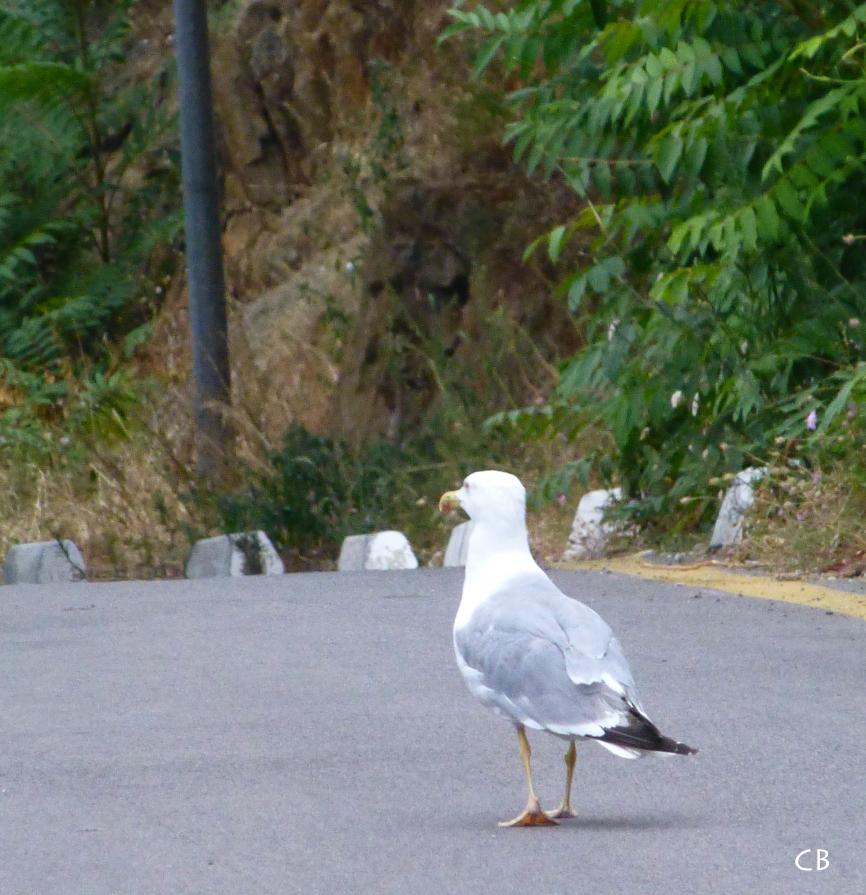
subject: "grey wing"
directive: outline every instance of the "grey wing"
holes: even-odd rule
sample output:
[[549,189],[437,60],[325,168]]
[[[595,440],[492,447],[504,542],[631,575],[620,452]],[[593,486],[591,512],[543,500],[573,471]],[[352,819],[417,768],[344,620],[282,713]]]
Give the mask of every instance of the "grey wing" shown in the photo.
[[534,578],[515,582],[477,608],[467,625],[455,633],[455,644],[464,663],[477,675],[477,685],[486,691],[486,700],[512,719],[533,729],[545,729],[560,735],[602,737],[606,729],[623,723],[629,711],[628,693],[634,686],[621,648],[606,623],[589,608],[562,595],[549,580]]
[[601,681],[620,694],[632,705],[639,707],[634,679],[620,643],[604,620],[590,608],[575,600],[565,598],[564,602],[558,603],[557,620],[567,639],[565,654],[566,666],[570,679],[577,684]]

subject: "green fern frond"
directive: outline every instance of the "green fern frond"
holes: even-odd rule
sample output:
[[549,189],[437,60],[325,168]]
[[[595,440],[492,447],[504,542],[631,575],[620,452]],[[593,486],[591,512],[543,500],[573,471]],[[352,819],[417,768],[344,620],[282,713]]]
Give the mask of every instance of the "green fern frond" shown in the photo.
[[5,66],[28,62],[38,58],[43,54],[45,46],[45,38],[35,26],[23,16],[0,6],[0,65]]
[[[75,58],[76,36],[76,16],[79,6],[87,4],[90,0],[0,0],[0,11],[26,25],[38,47],[38,58],[71,62]],[[27,56],[28,61],[34,57]]]
[[92,86],[92,78],[86,74],[62,63],[40,61],[0,66],[0,110],[5,110],[18,103],[28,103],[50,109],[75,97],[82,97]]

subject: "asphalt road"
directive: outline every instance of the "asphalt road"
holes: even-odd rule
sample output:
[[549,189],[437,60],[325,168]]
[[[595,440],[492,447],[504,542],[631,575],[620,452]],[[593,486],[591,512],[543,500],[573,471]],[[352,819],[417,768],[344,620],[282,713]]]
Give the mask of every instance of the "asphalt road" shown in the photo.
[[[513,730],[472,701],[454,666],[449,633],[463,575],[450,570],[399,573],[327,574],[187,582],[94,584],[0,588],[0,894],[5,895],[224,895],[350,893],[425,895],[732,893],[866,893],[866,625],[858,620],[804,608],[595,573],[555,574],[560,585],[601,612],[618,633],[633,666],[644,703],[664,731],[702,749],[696,757],[622,761],[591,744],[579,749],[574,798],[579,817],[553,828],[499,830],[495,821],[515,815],[525,802],[524,784]],[[562,782],[561,743],[535,735],[535,774],[542,803],[554,807]],[[826,870],[797,870],[795,856],[819,848],[828,851]],[[812,851],[800,857],[803,867],[816,864]]]

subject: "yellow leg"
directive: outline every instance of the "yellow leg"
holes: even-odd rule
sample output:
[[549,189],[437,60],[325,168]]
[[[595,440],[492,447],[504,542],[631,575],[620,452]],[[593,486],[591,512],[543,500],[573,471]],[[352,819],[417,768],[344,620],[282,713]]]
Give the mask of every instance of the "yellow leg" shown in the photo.
[[518,726],[517,730],[521,756],[526,776],[528,791],[528,800],[524,812],[510,821],[500,822],[500,826],[506,827],[519,826],[552,825],[557,825],[541,808],[533,786],[530,763],[531,749],[523,726]]
[[574,741],[571,741],[564,758],[566,766],[566,780],[564,797],[560,807],[555,811],[547,815],[551,818],[567,818],[576,816],[571,806],[571,795],[573,776],[576,759],[576,749]]

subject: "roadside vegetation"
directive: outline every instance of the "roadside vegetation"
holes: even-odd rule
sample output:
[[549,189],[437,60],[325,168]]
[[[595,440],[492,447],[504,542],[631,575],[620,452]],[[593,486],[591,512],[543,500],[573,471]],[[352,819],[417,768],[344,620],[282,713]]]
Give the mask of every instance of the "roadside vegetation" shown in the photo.
[[[403,528],[426,560],[437,560],[450,528],[435,511],[435,496],[476,466],[496,464],[520,473],[530,485],[541,554],[552,561],[562,549],[578,497],[589,486],[621,485],[628,497],[620,512],[639,524],[641,545],[685,546],[705,538],[727,481],[744,466],[769,466],[739,559],[859,575],[866,547],[857,524],[866,509],[866,464],[862,453],[866,380],[866,208],[864,203],[866,4],[536,0],[454,6],[442,36],[472,59],[484,110],[461,109],[458,118],[498,130],[529,173],[575,193],[577,210],[528,245],[525,262],[557,273],[551,285],[571,314],[580,348],[565,358],[545,358],[518,327],[506,328],[470,381],[436,340],[392,339],[384,349],[402,371],[407,353],[435,386],[435,398],[411,432],[355,445],[293,425],[276,443],[261,436],[254,413],[227,408],[238,435],[234,474],[217,489],[204,488],[192,473],[189,423],[165,397],[180,387],[161,366],[153,330],[168,293],[180,294],[183,266],[177,141],[170,58],[156,80],[133,77],[128,53],[135,4],[64,0],[0,0],[0,515],[0,550],[18,541],[66,535],[81,541],[97,576],[176,575],[191,540],[219,530],[261,527],[269,533],[294,568],[328,567],[344,535],[378,527]],[[407,166],[397,104],[399,72],[374,77],[373,163],[343,172],[365,234],[373,226],[374,195]],[[499,375],[510,364],[531,386],[518,398]],[[351,321],[337,308],[333,317],[344,330]],[[490,297],[490,328],[501,325]],[[223,3],[216,28],[235,6]]]
[[[173,117],[164,111],[169,71],[153,85],[134,81],[124,69],[132,2],[105,4],[76,0],[6,0],[0,6],[0,478],[3,548],[22,540],[70,535],[87,544],[96,566],[128,573],[126,540],[140,540],[132,549],[153,572],[162,567],[159,547],[176,536],[160,531],[159,516],[150,501],[162,499],[152,487],[155,478],[169,495],[173,471],[163,474],[140,431],[155,384],[142,379],[136,368],[135,353],[150,336],[151,322],[176,264],[179,227],[177,153]],[[135,525],[144,511],[149,525]]]
[[629,499],[624,511],[661,536],[692,533],[709,523],[725,479],[748,465],[782,465],[784,472],[765,487],[765,527],[812,528],[819,539],[826,533],[819,505],[833,490],[799,489],[800,500],[768,501],[794,479],[810,482],[844,481],[849,506],[863,507],[863,403],[866,396],[866,274],[864,194],[866,5],[836,2],[776,4],[717,2],[525,0],[517,3],[459,5],[452,10],[446,37],[462,36],[475,50],[477,75],[492,69],[513,84],[506,138],[529,169],[567,184],[585,203],[580,215],[563,221],[529,248],[557,261],[571,241],[579,240],[578,263],[562,264],[560,292],[587,335],[587,346],[562,365],[559,381],[545,406],[501,414],[500,422],[536,438],[575,434],[591,424],[607,434],[609,440],[571,463],[564,473],[586,482],[592,473],[623,486]]

